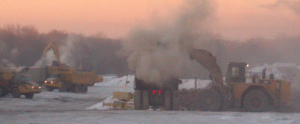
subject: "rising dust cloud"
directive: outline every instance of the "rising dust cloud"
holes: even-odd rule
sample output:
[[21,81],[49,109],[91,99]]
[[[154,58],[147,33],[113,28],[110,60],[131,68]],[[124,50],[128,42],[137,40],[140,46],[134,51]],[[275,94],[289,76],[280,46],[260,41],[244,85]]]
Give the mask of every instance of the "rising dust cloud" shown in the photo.
[[164,23],[158,19],[151,22],[154,22],[151,28],[138,27],[132,30],[122,44],[124,45],[123,52],[129,56],[127,61],[128,61],[129,68],[135,72],[137,78],[142,79],[147,82],[160,82],[165,80],[171,77],[179,77],[184,74],[195,70],[193,66],[195,63],[192,62],[189,57],[188,51],[196,45],[202,42],[200,41],[206,38],[202,34],[206,32],[206,28],[205,23],[212,14],[214,10],[214,2],[211,0],[185,0],[185,4],[180,7],[178,12],[175,17],[172,24]]

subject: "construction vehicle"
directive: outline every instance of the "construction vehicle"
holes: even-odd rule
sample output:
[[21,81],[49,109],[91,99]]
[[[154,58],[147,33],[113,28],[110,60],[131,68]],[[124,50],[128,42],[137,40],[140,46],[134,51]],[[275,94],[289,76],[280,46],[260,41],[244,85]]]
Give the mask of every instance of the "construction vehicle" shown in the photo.
[[[193,49],[190,53],[190,57],[195,60],[208,70],[213,83],[206,89],[190,91],[188,92],[178,92],[178,84],[181,81],[177,78],[171,78],[172,80],[163,82],[163,86],[159,87],[154,83],[145,82],[141,79],[135,79],[134,107],[138,110],[143,109],[148,109],[149,105],[154,106],[163,106],[167,110],[178,110],[179,106],[177,102],[179,101],[188,102],[192,107],[189,106],[191,110],[216,111],[224,111],[229,109],[227,108],[238,108],[253,112],[267,111],[270,108],[279,108],[287,103],[291,97],[291,90],[290,83],[282,80],[268,79],[260,79],[256,82],[246,83],[246,70],[247,64],[242,62],[229,62],[225,83],[223,81],[222,71],[216,62],[216,58],[208,51],[200,49]],[[191,98],[183,100],[179,98]]]
[[30,76],[25,74],[27,73],[29,69],[30,68],[26,67],[19,72],[13,71],[10,69],[5,70],[5,69],[0,70],[0,95],[3,96],[8,95],[10,92],[14,98],[20,98],[21,95],[26,95],[24,96],[28,99],[32,99],[34,97],[34,93],[38,93],[42,92],[42,87],[32,80]]
[[[177,78],[171,78],[167,80],[161,82],[146,82],[140,79],[136,78],[135,79],[135,86],[134,91],[135,89],[134,98],[134,108],[137,110],[142,110],[149,109],[149,106],[151,106],[155,109],[160,109],[160,107],[163,107],[163,109],[168,110],[178,110],[179,108],[178,94],[178,86],[180,82],[181,81]],[[162,84],[158,86],[158,83]]]
[[95,83],[99,83],[103,82],[103,77],[99,75],[96,75],[95,79],[93,83],[88,85],[89,86],[94,86]]
[[[52,60],[52,65],[55,66],[63,66],[61,64],[59,51],[57,46],[56,42],[50,42],[46,47],[43,52],[43,55],[41,56],[45,57],[47,52],[52,48],[53,51],[55,56],[55,60],[53,62]],[[66,66],[66,64],[62,64],[65,66]]]
[[60,58],[58,48],[55,42],[50,42],[50,43],[45,49],[43,52],[43,56],[45,56],[47,52],[48,51],[52,48],[54,52],[56,59],[52,62],[52,66],[46,67],[47,70],[46,70],[48,77],[44,82],[44,86],[46,87],[48,91],[52,91],[55,89],[59,89],[60,92],[66,92],[70,91],[78,93],[86,93],[88,90],[88,85],[92,85],[94,84],[96,80],[96,76],[95,72],[90,72],[84,71],[77,69],[72,69],[68,66],[65,64],[60,62]]
[[52,91],[55,89],[59,89],[60,92],[66,92],[70,91],[78,93],[86,93],[88,90],[88,85],[93,85],[95,82],[96,76],[94,72],[86,72],[78,70],[71,69],[67,67],[66,68],[60,67],[56,68],[55,66],[54,69],[54,70],[51,76],[44,81],[44,85],[47,89],[48,91]]

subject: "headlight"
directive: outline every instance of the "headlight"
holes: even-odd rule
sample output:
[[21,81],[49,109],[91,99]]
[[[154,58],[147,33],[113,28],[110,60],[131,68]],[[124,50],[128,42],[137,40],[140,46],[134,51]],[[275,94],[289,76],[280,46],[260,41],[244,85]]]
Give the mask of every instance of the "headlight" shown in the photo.
[[30,88],[34,89],[36,87],[33,86]]
[[43,87],[39,86],[38,89],[41,89]]
[[44,83],[47,83],[47,81],[44,81]]

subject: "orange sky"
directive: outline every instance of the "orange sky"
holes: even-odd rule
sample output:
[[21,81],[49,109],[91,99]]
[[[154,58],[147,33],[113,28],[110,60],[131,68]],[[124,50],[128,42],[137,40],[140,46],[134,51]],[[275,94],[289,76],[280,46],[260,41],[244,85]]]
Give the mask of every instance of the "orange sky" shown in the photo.
[[[178,6],[181,5],[183,0],[101,0],[2,0],[0,3],[0,26],[7,24],[34,25],[39,31],[46,32],[54,29],[65,30],[70,32],[81,33],[89,35],[100,32],[105,33],[107,37],[114,38],[124,37],[128,32],[129,30],[137,25],[149,25],[151,19],[154,15],[165,16],[172,15]],[[280,7],[274,10],[260,7],[259,6],[263,4],[270,4],[275,2],[277,0],[216,0],[217,6],[215,16],[215,20],[211,25],[211,30],[221,34],[226,38],[243,40],[255,36],[263,36],[268,38],[273,37],[280,33],[284,33],[290,35],[300,35],[300,14],[298,15],[291,10],[285,7]]]

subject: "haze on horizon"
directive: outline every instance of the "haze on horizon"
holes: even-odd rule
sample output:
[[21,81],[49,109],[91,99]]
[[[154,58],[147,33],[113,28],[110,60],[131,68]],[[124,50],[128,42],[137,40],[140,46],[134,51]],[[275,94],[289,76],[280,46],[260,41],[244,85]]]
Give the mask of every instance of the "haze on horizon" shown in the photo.
[[[161,20],[168,22],[172,22],[172,19],[178,11],[178,7],[183,5],[183,0],[166,0],[162,1],[154,0],[150,1],[146,0],[116,0],[112,1],[100,0],[89,0],[85,1],[81,0],[43,0],[39,1],[33,0],[11,0],[7,1],[0,1],[0,27],[9,24],[32,25],[42,32],[47,32],[55,29],[65,31],[90,35],[96,34],[100,32],[109,38],[119,38],[123,37],[133,28],[137,26],[150,26],[154,18],[158,18]],[[252,1],[244,0],[215,0],[215,11],[207,23],[210,31],[216,33],[221,34],[224,38],[237,40],[242,40],[254,37],[258,37],[271,38],[275,37],[279,34],[283,34],[291,36],[300,36],[300,0],[250,0]]]

